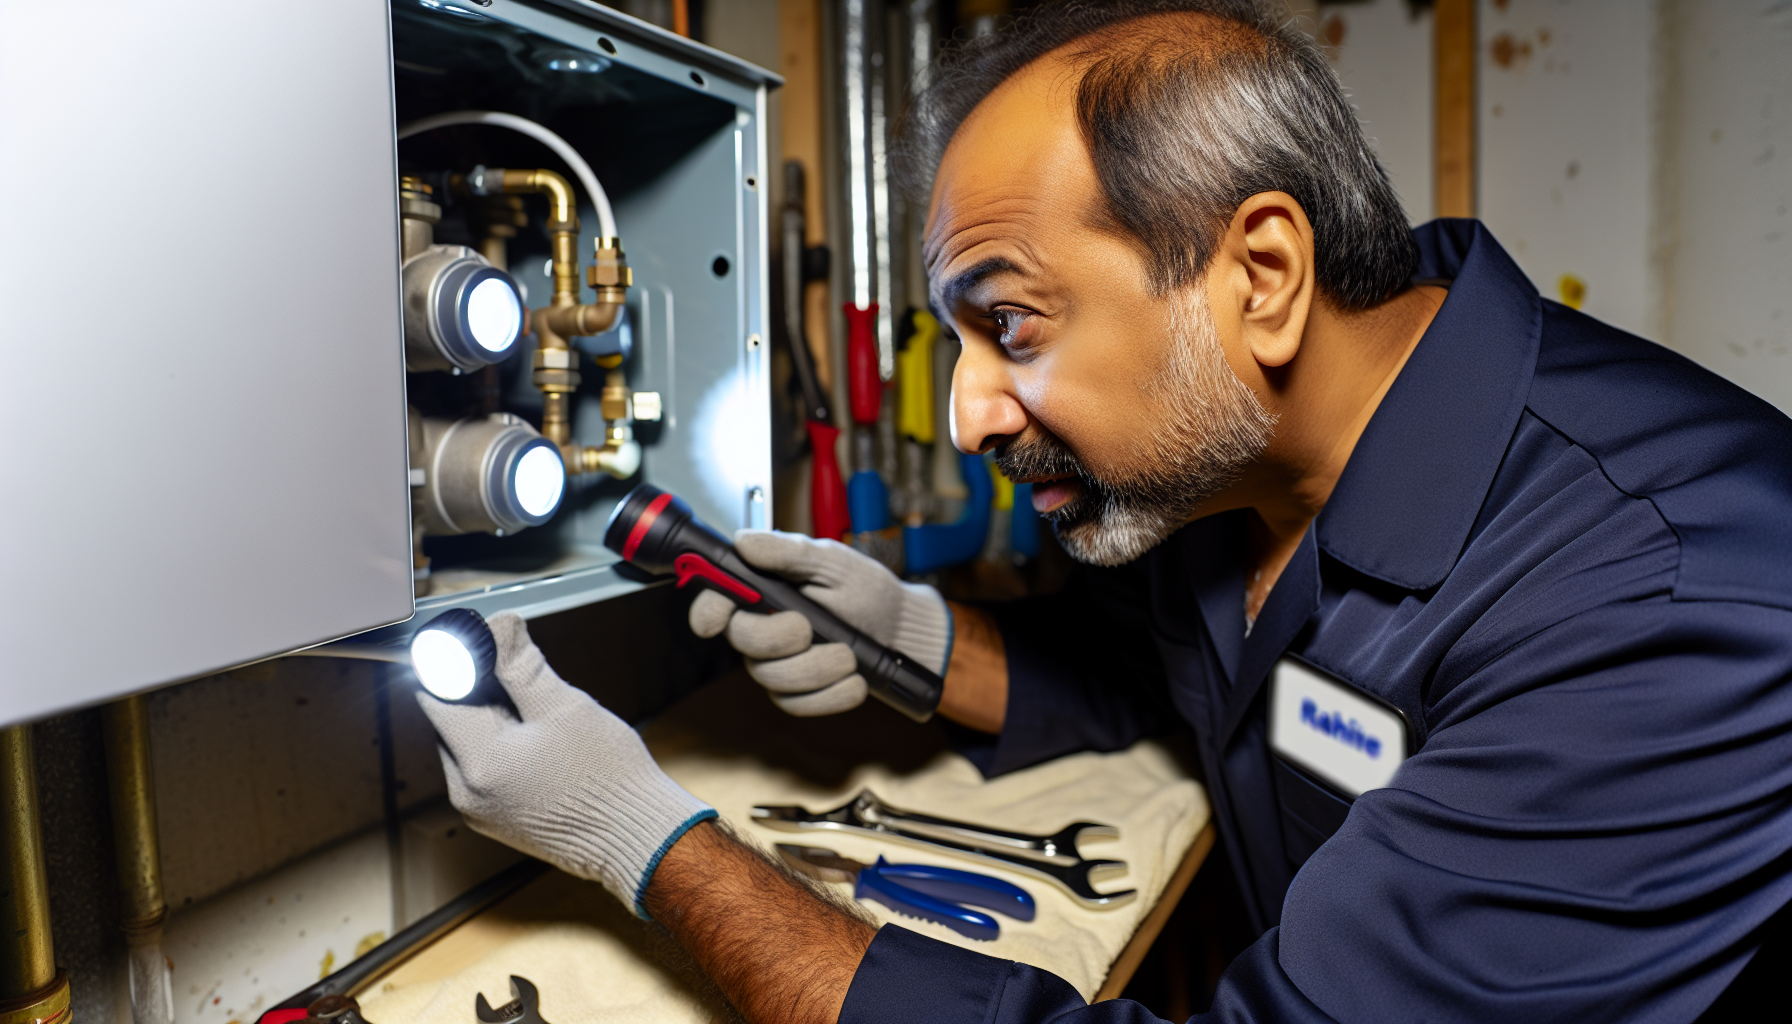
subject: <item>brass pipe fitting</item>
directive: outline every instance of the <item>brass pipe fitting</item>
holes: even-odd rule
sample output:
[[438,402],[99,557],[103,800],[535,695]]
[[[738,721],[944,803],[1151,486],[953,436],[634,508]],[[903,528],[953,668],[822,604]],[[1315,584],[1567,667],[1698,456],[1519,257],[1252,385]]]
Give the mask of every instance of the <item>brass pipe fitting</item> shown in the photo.
[[68,1021],[69,985],[67,974],[56,969],[52,944],[48,888],[40,817],[31,726],[17,725],[0,729],[0,821],[5,841],[5,876],[0,878],[0,1024],[43,1024]]
[[[506,169],[502,171],[500,189],[492,190],[487,177],[487,191],[500,191],[507,193],[545,193],[550,199],[550,216],[547,225],[550,231],[561,230],[578,231],[577,207],[575,194],[569,182],[558,173],[545,169],[524,170]],[[494,172],[487,170],[487,176]]]
[[58,970],[51,984],[40,991],[12,1000],[0,999],[0,1024],[68,1024],[71,1020],[71,987],[68,973]]
[[552,303],[535,318],[538,329],[544,323],[561,338],[596,335],[612,328],[633,278],[617,238],[600,238],[589,278],[598,295],[598,302],[584,306],[579,300],[577,241],[579,226],[575,193],[567,179],[552,170],[493,169],[480,167],[461,180],[474,195],[538,193],[549,197],[550,214],[545,226],[550,235],[554,284]]
[[596,303],[580,303],[577,245],[579,226],[575,194],[568,180],[553,171],[481,168],[453,180],[473,195],[540,193],[549,196],[551,214],[545,225],[552,245],[553,295],[548,307],[530,311],[528,326],[537,339],[532,378],[544,399],[541,434],[558,445],[569,474],[606,472],[625,479],[639,468],[640,452],[627,422],[628,391],[619,371],[620,357],[600,359],[599,364],[609,370],[603,395],[606,442],[601,448],[574,444],[570,398],[582,383],[578,356],[569,339],[600,334],[615,326],[633,279],[619,237],[598,238],[586,282],[597,293]]

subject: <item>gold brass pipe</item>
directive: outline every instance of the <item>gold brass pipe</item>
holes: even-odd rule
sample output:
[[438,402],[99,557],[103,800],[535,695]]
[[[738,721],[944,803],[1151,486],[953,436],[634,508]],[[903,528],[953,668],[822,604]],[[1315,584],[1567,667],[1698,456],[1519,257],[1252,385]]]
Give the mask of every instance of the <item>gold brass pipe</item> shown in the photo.
[[47,874],[45,866],[31,726],[17,725],[0,729],[0,824],[4,829],[6,875],[0,879],[0,1022],[0,1024],[60,1024],[69,1020],[69,982],[66,973],[56,969],[52,944]]
[[[595,303],[580,303],[577,244],[579,228],[575,193],[566,178],[548,169],[502,169],[481,167],[451,179],[453,188],[482,198],[502,194],[539,193],[548,196],[551,214],[544,225],[551,238],[553,293],[549,305],[529,312],[526,329],[537,337],[532,379],[545,398],[541,434],[559,447],[569,474],[608,472],[621,477],[631,476],[640,463],[625,412],[613,420],[606,411],[606,443],[599,448],[574,444],[570,400],[581,384],[578,355],[569,339],[600,334],[615,326],[633,278],[618,237],[599,237],[586,283],[597,293]],[[615,376],[616,385],[622,387],[622,401],[604,403],[627,409],[627,390]],[[598,364],[611,370],[620,364],[620,358],[605,358]]]
[[[631,475],[639,460],[625,455],[624,448],[632,441],[626,421],[627,391],[616,368],[620,358],[598,361],[612,371],[605,389],[606,444],[598,448],[574,444],[570,400],[582,381],[577,355],[569,339],[603,333],[615,325],[633,277],[618,238],[599,238],[587,281],[597,294],[596,303],[580,303],[577,244],[579,228],[575,195],[568,180],[553,171],[504,169],[500,176],[486,169],[479,178],[485,189],[496,176],[504,193],[544,193],[550,200],[550,216],[545,225],[552,245],[553,295],[549,306],[531,312],[530,325],[538,341],[533,361],[533,381],[545,398],[541,434],[559,446],[569,474],[608,472],[623,476]],[[622,390],[620,402],[608,400],[613,386]],[[623,410],[612,418],[611,405]]]
[[102,710],[116,864],[122,907],[121,927],[126,937],[129,961],[132,1013],[135,1024],[163,1024],[171,1019],[171,983],[162,945],[162,929],[167,913],[162,883],[146,697],[137,695],[114,702]]
[[158,933],[167,913],[162,885],[155,800],[150,755],[146,697],[130,696],[106,706],[102,711],[123,918],[120,924],[132,941],[150,931]]

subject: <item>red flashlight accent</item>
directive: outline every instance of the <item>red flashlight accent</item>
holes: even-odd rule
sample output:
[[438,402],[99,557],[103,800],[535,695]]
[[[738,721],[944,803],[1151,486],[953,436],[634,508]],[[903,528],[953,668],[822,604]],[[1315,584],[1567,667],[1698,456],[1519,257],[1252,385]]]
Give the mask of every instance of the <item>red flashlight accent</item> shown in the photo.
[[673,494],[666,492],[653,499],[640,515],[627,537],[622,554],[625,560],[633,561],[639,546],[661,513],[673,499]]
[[700,555],[687,552],[678,556],[674,562],[674,570],[678,578],[677,586],[681,588],[696,577],[706,580],[719,588],[749,604],[761,601],[761,594],[716,566]]

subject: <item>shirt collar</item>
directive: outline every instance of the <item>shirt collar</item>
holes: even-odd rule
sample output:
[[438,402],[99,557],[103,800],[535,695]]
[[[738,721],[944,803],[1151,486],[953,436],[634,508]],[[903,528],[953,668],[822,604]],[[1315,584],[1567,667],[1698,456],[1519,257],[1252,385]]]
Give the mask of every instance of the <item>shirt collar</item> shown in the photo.
[[1363,573],[1410,590],[1427,590],[1442,582],[1458,559],[1526,402],[1540,341],[1542,304],[1538,292],[1478,220],[1439,220],[1414,229],[1422,258],[1417,281],[1451,279],[1448,297],[1367,425],[1316,525],[1318,546],[1330,556]]

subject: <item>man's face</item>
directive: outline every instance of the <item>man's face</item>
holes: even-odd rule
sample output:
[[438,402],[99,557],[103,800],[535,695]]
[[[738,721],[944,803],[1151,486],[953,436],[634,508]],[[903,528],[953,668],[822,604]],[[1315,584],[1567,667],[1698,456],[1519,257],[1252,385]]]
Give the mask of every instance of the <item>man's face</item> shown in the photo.
[[980,104],[957,133],[937,172],[925,250],[936,303],[964,344],[953,380],[953,440],[962,452],[996,449],[998,466],[1012,479],[1034,482],[1034,506],[1052,519],[1065,549],[1082,561],[1111,565],[1131,561],[1195,516],[1203,500],[1229,484],[1267,445],[1275,423],[1236,375],[1228,356],[1250,361],[1241,344],[1227,344],[1236,323],[1216,324],[1204,283],[1154,295],[1143,253],[1105,220],[1099,181],[1074,117],[1074,78],[1047,59],[1016,75]]

